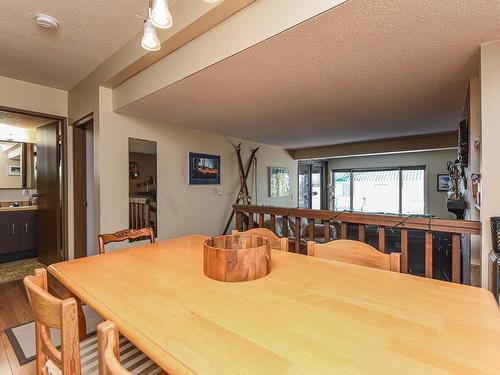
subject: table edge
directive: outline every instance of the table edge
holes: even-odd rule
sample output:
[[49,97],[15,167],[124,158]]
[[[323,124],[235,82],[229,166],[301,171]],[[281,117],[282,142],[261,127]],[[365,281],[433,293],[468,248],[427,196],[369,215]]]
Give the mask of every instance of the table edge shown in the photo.
[[[178,374],[182,375],[187,374],[191,375],[196,373],[179,360],[164,350],[155,343],[131,326],[124,326],[119,319],[113,318],[114,314],[101,302],[96,299],[72,282],[60,271],[56,267],[56,265],[49,265],[47,269],[49,273],[53,276],[82,301],[88,304],[94,310],[105,320],[111,320],[117,325],[120,332],[130,341],[160,367],[171,375]],[[155,352],[148,351],[139,345],[141,339],[147,340],[157,347],[159,351],[162,351],[161,356]]]

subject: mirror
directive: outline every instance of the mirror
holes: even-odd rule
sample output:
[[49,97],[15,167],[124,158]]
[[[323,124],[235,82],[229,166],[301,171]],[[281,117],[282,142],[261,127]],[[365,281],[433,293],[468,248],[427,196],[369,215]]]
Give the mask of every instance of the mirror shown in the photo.
[[36,189],[36,145],[31,143],[27,143],[11,141],[0,141],[0,189]]
[[157,233],[157,142],[152,141],[142,140],[133,138],[129,138],[129,229],[138,229],[146,227],[152,227],[156,237]]

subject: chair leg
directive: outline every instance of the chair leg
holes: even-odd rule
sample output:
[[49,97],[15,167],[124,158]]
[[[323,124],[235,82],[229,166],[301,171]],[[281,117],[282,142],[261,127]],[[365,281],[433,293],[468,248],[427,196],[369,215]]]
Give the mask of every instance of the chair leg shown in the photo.
[[35,322],[36,350],[36,374],[38,375],[42,375],[46,374],[45,367],[46,363],[48,360],[48,358],[42,348],[43,347],[42,342],[41,333],[41,329],[45,328],[41,327],[39,323]]

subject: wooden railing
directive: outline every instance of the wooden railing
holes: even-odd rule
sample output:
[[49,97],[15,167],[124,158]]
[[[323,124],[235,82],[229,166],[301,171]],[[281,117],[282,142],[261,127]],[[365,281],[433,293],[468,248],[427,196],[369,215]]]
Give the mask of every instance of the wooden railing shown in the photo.
[[151,226],[150,213],[150,198],[129,198],[129,229],[138,229],[145,228]]
[[[433,278],[433,232],[449,233],[451,237],[452,259],[452,270],[451,281],[460,283],[461,267],[461,235],[480,235],[481,231],[480,222],[474,221],[443,219],[420,217],[344,212],[262,206],[234,205],[236,229],[240,231],[257,227],[267,227],[276,233],[276,224],[277,218],[281,218],[283,231],[282,236],[293,237],[293,250],[297,253],[301,252],[301,230],[300,225],[295,225],[294,233],[288,233],[288,218],[295,218],[295,223],[299,223],[303,217],[308,220],[307,240],[315,240],[315,223],[323,222],[323,239],[330,239],[331,223],[340,229],[339,238],[343,239],[348,238],[348,228],[357,225],[357,240],[366,242],[366,229],[372,226],[377,228],[378,234],[378,250],[382,252],[401,250],[401,271],[408,274],[408,258],[409,250],[408,231],[423,231],[425,235],[425,277]],[[386,231],[390,229],[398,229],[400,233],[400,249],[386,249]]]

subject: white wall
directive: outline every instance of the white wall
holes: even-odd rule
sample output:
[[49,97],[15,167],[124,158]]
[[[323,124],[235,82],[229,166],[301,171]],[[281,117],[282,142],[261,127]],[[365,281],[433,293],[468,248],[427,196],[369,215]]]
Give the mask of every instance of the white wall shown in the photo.
[[[211,235],[221,234],[231,211],[239,184],[239,178],[236,154],[234,146],[239,140],[201,131],[112,112],[112,90],[100,87],[99,138],[96,149],[99,155],[100,232],[110,232],[128,227],[128,137],[157,142],[158,172],[158,239],[164,239],[196,233]],[[242,142],[243,159],[245,163],[252,147],[259,146],[257,180],[258,178],[258,203],[285,206],[296,206],[297,164],[283,149],[246,142]],[[221,155],[222,179],[220,186],[188,186],[188,155],[189,151]],[[286,198],[272,199],[267,196],[267,166],[281,166],[289,168],[291,180],[291,196]],[[217,188],[222,188],[222,197],[217,194]],[[253,183],[252,178],[249,182],[249,189]]]
[[328,165],[329,172],[333,169],[368,168],[379,168],[405,166],[425,166],[427,183],[426,190],[426,204],[427,212],[441,218],[454,218],[454,216],[447,211],[446,204],[446,192],[437,192],[437,174],[447,174],[446,162],[450,160],[455,160],[457,156],[456,150],[443,150],[439,151],[431,151],[396,154],[340,158],[330,159]]
[[500,128],[500,41],[495,41],[481,46],[481,178],[482,198],[480,215],[482,227],[481,274],[482,287],[486,287],[488,283],[488,255],[491,249],[490,216],[500,216],[500,173],[499,162],[500,156],[499,152]]

